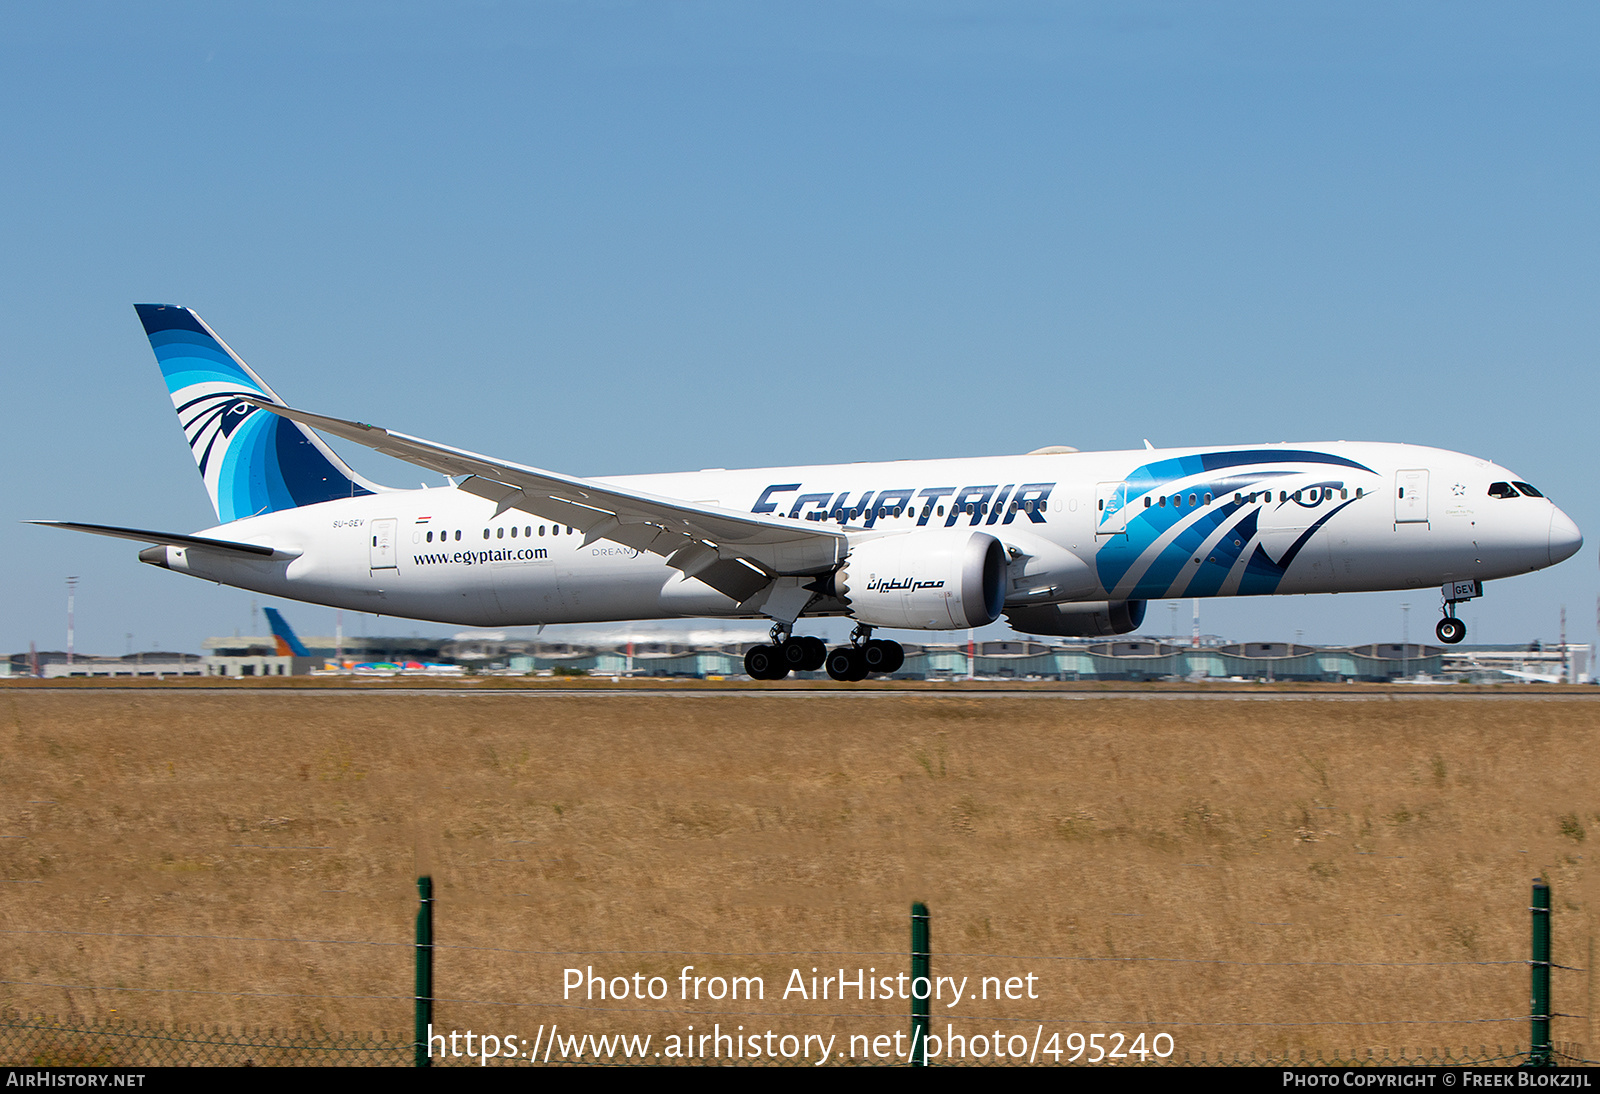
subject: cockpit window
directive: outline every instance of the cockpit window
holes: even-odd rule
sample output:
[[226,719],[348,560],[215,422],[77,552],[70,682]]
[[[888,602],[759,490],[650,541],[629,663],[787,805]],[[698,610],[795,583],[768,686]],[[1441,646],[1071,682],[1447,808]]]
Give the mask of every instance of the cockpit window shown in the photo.
[[1542,493],[1528,483],[1522,482],[1515,482],[1512,484],[1524,494],[1530,497],[1543,497]]
[[1502,499],[1507,498],[1512,498],[1517,496],[1516,490],[1507,482],[1494,482],[1489,485],[1488,492],[1489,496]]

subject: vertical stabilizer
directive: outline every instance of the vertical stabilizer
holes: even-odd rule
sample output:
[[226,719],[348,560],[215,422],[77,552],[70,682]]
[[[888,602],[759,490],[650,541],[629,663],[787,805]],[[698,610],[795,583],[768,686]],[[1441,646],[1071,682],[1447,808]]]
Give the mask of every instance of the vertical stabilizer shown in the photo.
[[265,607],[263,610],[269,622],[276,645],[277,656],[291,656],[306,657],[310,656],[309,652],[280,613],[272,607]]
[[191,309],[170,305],[135,305],[156,356],[186,436],[218,516],[222,522],[326,501],[375,493],[383,489],[355,474],[319,437],[301,425],[249,405],[243,397],[283,402]]

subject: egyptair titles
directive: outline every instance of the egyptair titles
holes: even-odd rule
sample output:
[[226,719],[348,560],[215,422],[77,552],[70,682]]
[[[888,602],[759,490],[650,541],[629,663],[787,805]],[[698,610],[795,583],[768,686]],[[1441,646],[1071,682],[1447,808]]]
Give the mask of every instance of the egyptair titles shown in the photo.
[[944,527],[953,527],[965,518],[969,526],[1008,524],[1023,516],[1033,523],[1045,523],[1049,495],[1057,483],[998,484],[867,490],[852,502],[851,491],[807,493],[801,483],[767,485],[753,506],[751,512],[820,522],[861,523],[870,528],[880,519],[914,514],[918,528],[941,519]]

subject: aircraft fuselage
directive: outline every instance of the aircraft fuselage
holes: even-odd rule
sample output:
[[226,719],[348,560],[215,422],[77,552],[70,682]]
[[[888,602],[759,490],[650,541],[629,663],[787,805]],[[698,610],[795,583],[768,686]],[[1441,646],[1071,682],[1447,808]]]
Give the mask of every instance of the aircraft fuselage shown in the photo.
[[[1407,589],[1514,576],[1557,563],[1577,550],[1582,538],[1572,521],[1546,498],[1505,486],[1521,480],[1488,460],[1438,449],[1387,443],[1337,442],[1038,455],[711,471],[595,479],[599,483],[771,518],[827,525],[867,539],[967,530],[986,531],[1007,548],[1006,605]],[[452,487],[366,494],[245,518],[197,534],[211,538],[268,545],[293,558],[253,559],[200,547],[166,546],[144,556],[173,570],[271,595],[372,613],[483,627],[689,617],[748,617],[762,614],[671,566],[662,557],[531,516]],[[804,615],[850,614],[849,602],[820,594]]]

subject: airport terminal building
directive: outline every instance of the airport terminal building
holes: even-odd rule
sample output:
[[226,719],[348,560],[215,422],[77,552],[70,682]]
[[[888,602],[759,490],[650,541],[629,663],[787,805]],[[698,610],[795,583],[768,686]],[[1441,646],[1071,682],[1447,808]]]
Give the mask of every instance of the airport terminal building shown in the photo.
[[[1007,640],[905,644],[906,659],[897,679],[994,679],[1127,682],[1181,679],[1221,679],[1269,681],[1378,682],[1419,676],[1502,683],[1542,675],[1588,681],[1591,649],[1588,645],[1544,648],[1375,643],[1344,647],[1321,647],[1280,642],[1231,643],[1210,635],[1199,640],[1133,636],[1081,643],[1021,637]],[[511,675],[592,675],[672,678],[727,678],[744,676],[744,653],[763,639],[753,632],[703,630],[682,633],[639,633],[633,640],[557,641],[468,634],[451,639],[377,638],[346,640],[337,650],[332,636],[308,636],[304,641],[311,658],[278,656],[271,636],[207,639],[206,674],[231,677],[289,675],[321,669],[330,662],[402,665],[408,662],[451,663],[472,671]],[[827,679],[823,672],[796,674],[796,678]]]
[[[1593,681],[1591,645],[1445,647],[1415,643],[1371,643],[1339,648],[1280,642],[1229,642],[1210,635],[1199,640],[1131,635],[1114,639],[1079,642],[1022,637],[975,642],[905,643],[906,660],[895,678],[933,680],[978,679],[1131,682],[1199,679],[1322,682],[1378,682],[1414,678],[1491,683]],[[304,656],[282,652],[273,635],[212,637],[204,642],[204,654],[146,653],[113,658],[78,655],[70,663],[61,651],[13,655],[0,671],[12,676],[71,677],[143,677],[202,676],[238,679],[359,671],[367,675],[405,674],[407,666],[461,666],[466,672],[502,675],[587,675],[669,678],[742,678],[745,651],[763,640],[757,632],[707,629],[677,633],[641,632],[629,639],[610,635],[593,641],[556,641],[467,633],[453,638],[307,636]],[[796,674],[796,678],[828,679],[823,672]]]

